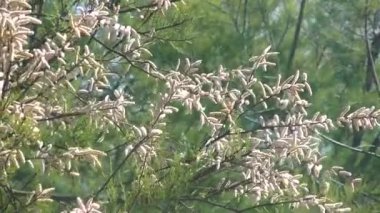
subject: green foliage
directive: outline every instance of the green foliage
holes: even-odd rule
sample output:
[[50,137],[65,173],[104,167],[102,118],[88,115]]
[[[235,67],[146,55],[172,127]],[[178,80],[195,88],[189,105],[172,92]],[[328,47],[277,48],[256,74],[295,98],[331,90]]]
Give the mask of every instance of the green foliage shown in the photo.
[[[147,12],[140,16],[138,10],[120,15],[119,20],[137,29],[140,34],[148,35],[153,27],[156,32],[146,46],[153,56],[146,53],[143,58],[152,60],[168,74],[176,65],[178,58],[202,59],[201,73],[211,73],[221,65],[232,68],[244,65],[252,55],[257,55],[269,45],[281,54],[275,60],[277,66],[258,76],[275,83],[277,74],[288,76],[298,69],[307,72],[314,94],[311,98],[312,105],[309,114],[319,111],[336,118],[346,105],[380,107],[378,91],[363,91],[366,69],[366,51],[364,30],[365,8],[380,8],[380,3],[372,1],[366,6],[364,1],[307,1],[294,60],[288,61],[292,47],[299,9],[298,1],[259,0],[255,1],[237,0],[193,0],[179,5],[177,9],[159,13]],[[182,103],[174,103],[180,110],[174,115],[170,115],[160,139],[153,142],[158,144],[155,159],[140,159],[141,155],[132,157],[118,172],[117,167],[124,162],[125,151],[118,148],[137,143],[131,124],[126,123],[119,127],[99,129],[97,123],[85,116],[69,117],[50,126],[38,124],[39,129],[27,118],[21,122],[11,113],[0,114],[1,121],[10,125],[11,131],[0,131],[1,144],[22,148],[27,150],[23,153],[36,163],[33,170],[26,164],[17,169],[8,170],[10,176],[0,176],[0,207],[11,201],[12,197],[5,196],[7,187],[32,191],[39,182],[45,187],[55,187],[56,194],[73,195],[86,198],[94,194],[109,176],[116,172],[105,191],[100,197],[107,202],[101,205],[110,212],[125,210],[132,212],[230,212],[227,207],[251,207],[250,197],[234,197],[231,193],[223,192],[209,200],[215,204],[190,199],[189,195],[202,198],[215,192],[213,187],[221,177],[236,178],[236,172],[219,170],[205,179],[200,178],[205,168],[202,161],[197,160],[197,153],[209,136],[210,129],[199,124],[200,113],[187,111]],[[327,195],[335,200],[342,201],[356,212],[370,212],[380,208],[380,188],[378,181],[380,160],[342,148],[327,142],[320,147],[321,154],[329,156],[324,161],[327,166],[342,165],[356,177],[362,177],[365,181],[353,192],[343,180],[337,180],[331,185]],[[150,111],[153,104],[159,102],[165,88],[157,79],[151,78],[129,63],[119,63],[119,59],[112,62],[111,51],[88,38],[75,40],[77,45],[87,44],[100,60],[107,61],[108,68],[123,77],[112,79],[111,86],[98,95],[99,100],[107,96],[115,100],[115,90],[120,90],[134,98],[135,105],[126,109],[128,121],[137,125],[148,126],[154,117]],[[82,176],[69,178],[56,171],[49,172],[49,176],[41,173],[42,167],[26,147],[38,147],[37,141],[43,141],[56,148],[55,154],[60,155],[70,147],[88,147],[106,151],[109,156],[103,163],[103,169],[90,168],[90,163],[73,163],[71,170],[80,172]],[[56,33],[69,31],[68,11],[75,9],[76,1],[44,1],[41,15],[42,25],[36,28],[30,48],[40,46],[46,38],[55,38]],[[268,118],[279,112],[275,107],[264,108],[255,106],[236,121],[247,129],[256,129],[259,125],[259,115]],[[77,97],[63,89],[47,91],[47,96],[62,97],[56,104],[72,108],[78,105]],[[248,212],[294,212],[292,205],[286,204],[263,206]],[[365,133],[359,148],[366,150],[370,149],[379,128]],[[352,145],[353,131],[343,130],[336,132],[331,136],[348,145]],[[30,212],[63,210],[58,204],[42,203],[30,208]],[[250,147],[241,140],[228,153],[236,153],[236,160]],[[0,108],[5,109],[11,101],[16,101],[25,90],[21,89],[0,102]],[[312,193],[321,193],[322,179],[304,179],[308,183],[313,184]],[[75,68],[75,57],[83,57],[83,48],[77,53],[67,54],[74,64],[67,65]],[[317,208],[299,208],[296,212],[318,212]],[[135,6],[147,4],[151,1],[131,2]],[[61,65],[54,59],[50,64],[53,68]],[[208,111],[220,110],[208,103]],[[99,31],[99,38],[106,37],[107,32]],[[73,86],[80,89],[82,82],[76,81]],[[214,203],[228,203],[221,208]],[[292,168],[288,170],[305,170],[305,168]],[[110,42],[106,46],[112,47],[116,43]],[[237,86],[241,82],[230,82]],[[89,67],[87,73],[94,70]],[[369,10],[371,16],[375,11]],[[270,104],[275,106],[275,100]],[[71,171],[62,171],[66,174]]]

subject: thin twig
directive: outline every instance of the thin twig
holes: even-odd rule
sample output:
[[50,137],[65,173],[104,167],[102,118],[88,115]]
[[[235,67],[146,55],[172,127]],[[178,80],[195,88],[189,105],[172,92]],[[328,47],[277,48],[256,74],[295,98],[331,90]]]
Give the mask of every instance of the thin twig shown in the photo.
[[[98,43],[104,47],[104,48],[113,53],[114,53],[119,56],[126,60],[131,66],[141,71],[154,78],[159,79],[161,79],[158,77],[138,66],[130,59],[124,54],[115,50],[111,48],[101,41],[94,37],[93,39]],[[147,62],[139,62],[142,63],[149,63]]]
[[299,200],[291,200],[287,201],[284,201],[272,203],[265,203],[249,207],[238,211],[240,213],[254,210],[255,209],[265,207],[280,205],[284,204],[288,204],[297,203],[301,201]]
[[[55,201],[59,202],[63,202],[68,203],[77,201],[76,200],[77,196],[70,195],[66,195],[54,194],[49,197],[50,198]],[[35,194],[35,192],[22,190],[11,189],[13,196],[30,196],[34,194]],[[0,186],[0,187],[4,187],[2,186]]]
[[181,201],[195,201],[204,203],[208,204],[212,206],[218,207],[223,209],[228,210],[231,212],[235,212],[236,213],[240,212],[240,210],[226,206],[226,205],[219,204],[214,202],[212,202],[206,199],[196,198],[182,198]]
[[[120,9],[119,11],[120,15],[122,13],[127,13],[137,11],[144,9],[152,8],[157,6],[157,3],[152,3],[154,4],[149,4],[136,7],[132,7],[124,8]],[[181,0],[171,0],[171,3],[174,3],[179,1]]]
[[352,147],[350,146],[335,140],[323,134],[319,133],[320,136],[326,140],[338,146],[342,147],[346,149],[360,153],[361,153],[375,157],[380,159],[380,155],[377,154],[373,152],[369,152],[358,148]]

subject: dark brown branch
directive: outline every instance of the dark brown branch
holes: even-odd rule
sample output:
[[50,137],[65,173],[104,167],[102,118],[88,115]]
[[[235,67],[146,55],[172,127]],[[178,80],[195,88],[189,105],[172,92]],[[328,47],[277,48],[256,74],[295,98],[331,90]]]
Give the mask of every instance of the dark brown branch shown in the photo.
[[[8,59],[8,63],[5,62],[1,63],[3,64],[2,69],[3,74],[4,72],[4,77],[2,91],[1,96],[1,100],[4,100],[6,96],[7,98],[7,93],[10,82],[10,76],[11,72],[12,62],[10,59],[10,55]],[[11,46],[9,43],[8,46]]]
[[246,39],[246,35],[244,34],[246,34],[247,26],[247,21],[248,17],[247,14],[248,4],[248,0],[244,0],[243,16],[243,21],[242,34],[244,39]]
[[368,0],[366,0],[365,11],[364,23],[365,43],[367,55],[367,66],[366,79],[364,87],[365,91],[370,91],[373,84],[374,83],[379,94],[380,94],[380,88],[379,81],[375,68],[375,61],[379,53],[380,43],[380,34],[374,34],[374,35],[371,47],[369,44],[368,37],[368,16],[369,12],[368,9],[369,5],[368,4]]
[[[86,112],[80,111],[76,112],[73,112],[57,114],[46,118],[37,119],[38,122],[49,121],[56,120],[69,117],[72,117],[85,115],[90,113],[91,111]],[[117,108],[115,107],[108,107],[106,108],[105,108],[95,109],[99,111],[111,110]]]
[[61,119],[64,118],[70,117],[81,116],[86,114],[86,112],[74,112],[70,113],[66,113],[58,114],[57,115],[45,118],[37,119],[38,122],[48,121]]
[[[185,23],[186,22],[190,21],[190,19],[185,19],[183,20],[182,20],[178,22],[176,22],[172,24],[156,28],[154,28],[155,32],[156,32],[168,29],[177,27]],[[138,31],[139,34],[147,34],[151,32],[152,31],[148,31],[140,32]]]
[[288,62],[287,68],[289,71],[292,67],[293,61],[297,47],[299,39],[300,31],[303,18],[304,8],[305,8],[306,0],[302,0],[300,6],[299,15],[298,13],[298,18],[295,31],[294,37],[290,52]]
[[122,161],[114,170],[109,176],[106,180],[99,188],[94,194],[93,198],[97,198],[101,192],[105,189],[110,182],[124,165],[133,153],[137,151],[137,149],[149,138],[146,136],[140,140],[137,144],[133,146],[132,150],[126,155]]
[[239,186],[243,187],[247,185],[252,183],[252,179],[250,178],[246,179],[244,179],[238,182],[236,182],[232,184],[225,188],[221,188],[217,190],[211,191],[211,192],[207,194],[207,197],[215,196],[221,194],[221,193],[233,190],[239,187]]
[[278,48],[279,48],[279,50],[284,40],[286,35],[287,35],[289,28],[291,18],[289,15],[286,20],[286,24],[282,32],[280,37],[279,38],[277,44],[273,47]]

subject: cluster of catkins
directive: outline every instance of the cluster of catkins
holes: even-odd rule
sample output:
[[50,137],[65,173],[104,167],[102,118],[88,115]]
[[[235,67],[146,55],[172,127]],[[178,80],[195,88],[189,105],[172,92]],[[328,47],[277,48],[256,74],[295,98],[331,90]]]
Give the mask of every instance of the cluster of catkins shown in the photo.
[[[8,171],[26,164],[35,169],[35,164],[44,173],[54,170],[73,177],[81,176],[72,163],[87,162],[92,166],[101,168],[101,158],[107,156],[105,150],[97,150],[90,147],[73,146],[63,151],[58,151],[47,141],[42,141],[40,137],[41,126],[60,125],[65,129],[76,117],[87,117],[97,128],[102,129],[127,125],[137,139],[135,143],[123,144],[115,148],[124,148],[126,159],[135,154],[140,159],[155,158],[157,145],[165,133],[164,128],[171,116],[179,111],[179,103],[186,111],[199,113],[199,125],[211,129],[195,160],[204,163],[199,170],[199,178],[208,171],[231,170],[239,174],[228,178],[221,177],[216,189],[220,191],[230,191],[237,196],[249,196],[255,205],[266,199],[274,203],[289,198],[294,200],[293,206],[318,206],[322,212],[328,211],[345,212],[351,210],[340,203],[332,203],[321,194],[317,195],[311,194],[307,185],[301,182],[302,175],[293,168],[305,168],[304,173],[322,181],[324,186],[328,185],[328,179],[322,173],[340,176],[349,180],[352,186],[361,180],[341,168],[322,169],[323,157],[319,151],[319,131],[328,131],[334,127],[333,121],[323,114],[308,115],[309,102],[303,98],[313,94],[306,73],[297,72],[284,80],[280,74],[275,82],[264,82],[256,73],[267,71],[267,67],[275,65],[268,58],[277,54],[268,48],[260,55],[251,59],[252,66],[228,70],[221,66],[216,72],[202,73],[199,68],[201,61],[179,60],[177,67],[169,71],[162,71],[146,57],[151,55],[146,45],[151,41],[153,32],[142,35],[131,26],[118,22],[118,14],[122,9],[108,1],[85,1],[64,17],[68,27],[65,31],[56,33],[44,41],[31,44],[30,39],[36,32],[36,28],[43,23],[32,14],[31,5],[25,0],[3,0],[0,4],[0,122],[1,136],[7,138],[0,141],[0,179],[6,179]],[[144,125],[132,123],[125,114],[128,107],[136,105],[131,96],[118,89],[111,94],[104,94],[111,87],[112,79],[117,79],[120,74],[110,67],[110,63],[126,62],[134,69],[165,86],[157,103],[151,104],[151,122]],[[379,126],[380,111],[373,108],[362,108],[350,113],[348,107],[339,118],[337,124],[355,129],[364,128],[372,129]],[[39,184],[36,190],[28,194],[27,203],[52,201],[53,188],[44,189]],[[106,62],[102,61],[88,45],[77,42],[82,38],[88,38],[114,57]],[[101,206],[90,198],[85,204],[79,197],[74,212],[100,212]],[[153,0],[146,9],[163,13],[175,4],[169,0]],[[256,114],[253,127],[249,130],[241,125],[241,120],[249,112]],[[269,117],[261,116],[259,112],[273,106],[279,113]],[[16,135],[26,135],[26,140],[16,142]],[[110,41],[120,43],[117,47],[108,46]],[[20,125],[26,133],[20,133]],[[240,156],[236,164],[234,156]]]

